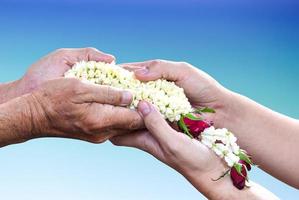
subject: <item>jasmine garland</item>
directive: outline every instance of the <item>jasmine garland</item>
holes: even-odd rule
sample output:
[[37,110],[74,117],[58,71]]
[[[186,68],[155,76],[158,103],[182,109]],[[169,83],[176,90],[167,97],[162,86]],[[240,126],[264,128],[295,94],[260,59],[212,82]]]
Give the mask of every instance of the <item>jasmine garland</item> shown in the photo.
[[244,150],[240,149],[236,142],[237,138],[231,132],[224,128],[218,129],[212,126],[212,122],[203,119],[200,114],[204,112],[215,112],[214,110],[207,108],[195,110],[196,113],[190,113],[186,115],[182,115],[180,120],[178,124],[182,131],[191,137],[200,141],[212,150],[228,164],[229,170],[222,175],[218,179],[223,177],[230,172],[230,176],[235,187],[239,189],[243,189],[246,185],[249,186],[248,173],[251,169],[252,162],[250,158]]
[[186,114],[192,112],[193,110],[182,88],[180,88],[173,83],[165,80],[150,81],[145,83],[138,80],[134,78],[134,73],[126,70],[114,64],[111,64],[100,62],[89,61],[89,62],[82,61],[75,64],[72,69],[71,69],[65,73],[65,77],[74,77],[92,83],[111,86],[122,89],[129,90],[133,95],[133,100],[130,108],[136,108],[140,100],[145,100],[155,105],[159,110],[165,118],[171,122],[178,121],[182,114]]
[[252,162],[244,150],[240,149],[236,142],[237,138],[232,133],[226,129],[217,129],[211,125],[212,123],[202,118],[202,113],[207,112],[213,113],[215,110],[209,108],[197,109],[193,109],[184,93],[183,89],[177,86],[172,82],[160,79],[155,81],[141,82],[134,77],[134,73],[126,70],[121,67],[114,64],[115,63],[110,64],[101,62],[90,61],[88,62],[82,61],[75,64],[70,70],[65,73],[65,77],[79,78],[80,80],[95,84],[106,85],[112,86],[121,89],[129,90],[133,95],[133,100],[130,106],[131,110],[137,107],[139,101],[145,100],[155,105],[164,117],[171,122],[177,122],[180,129],[191,138],[197,139],[212,150],[227,163],[229,170],[219,178],[221,178],[229,172],[233,183],[238,189],[243,189],[248,181],[247,173],[251,168]]

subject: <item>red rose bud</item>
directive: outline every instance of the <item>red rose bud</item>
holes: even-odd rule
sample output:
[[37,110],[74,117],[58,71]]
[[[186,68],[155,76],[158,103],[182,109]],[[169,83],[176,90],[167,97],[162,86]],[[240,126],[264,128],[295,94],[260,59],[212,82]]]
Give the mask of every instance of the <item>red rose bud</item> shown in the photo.
[[188,128],[189,132],[191,133],[194,138],[197,138],[200,134],[201,133],[207,128],[209,128],[211,125],[212,124],[204,120],[194,120],[187,117],[184,117],[183,120],[185,124]]
[[250,171],[251,169],[251,165],[245,161],[244,160],[240,160],[239,163],[241,163],[241,164],[246,166],[247,170]]
[[233,185],[239,189],[240,190],[244,188],[245,187],[245,183],[247,175],[247,171],[244,164],[241,164],[242,168],[241,169],[241,174],[239,174],[235,167],[232,167],[230,173],[231,179],[233,183]]

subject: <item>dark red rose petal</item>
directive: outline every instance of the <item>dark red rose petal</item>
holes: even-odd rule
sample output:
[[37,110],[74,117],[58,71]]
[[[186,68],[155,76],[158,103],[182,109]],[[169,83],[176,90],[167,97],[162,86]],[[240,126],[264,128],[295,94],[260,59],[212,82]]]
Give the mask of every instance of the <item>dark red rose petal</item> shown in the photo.
[[251,165],[245,161],[243,160],[241,160],[238,162],[246,166],[247,170],[250,171],[251,169]]
[[189,118],[185,117],[183,120],[185,124],[188,128],[193,137],[196,138],[207,128],[209,128],[211,125],[212,124],[204,120],[193,120]]
[[245,183],[247,175],[247,171],[246,170],[245,165],[242,164],[242,168],[241,173],[240,175],[234,167],[232,167],[230,173],[231,179],[233,183],[233,185],[239,189],[240,190],[244,188],[245,187]]

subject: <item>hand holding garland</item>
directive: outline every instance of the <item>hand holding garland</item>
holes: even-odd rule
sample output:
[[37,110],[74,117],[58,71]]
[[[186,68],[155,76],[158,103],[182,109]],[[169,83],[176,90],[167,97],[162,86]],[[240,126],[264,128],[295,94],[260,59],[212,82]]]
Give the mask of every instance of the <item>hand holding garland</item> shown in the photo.
[[155,80],[161,77],[171,81],[175,81],[176,85],[183,88],[191,104],[195,107],[209,107],[215,109],[217,113],[211,114],[205,114],[204,117],[209,121],[213,121],[215,127],[224,127],[233,132],[238,139],[239,145],[251,155],[254,163],[267,172],[282,181],[294,187],[299,188],[299,159],[293,159],[299,157],[298,145],[299,143],[299,121],[273,111],[253,101],[246,97],[230,91],[222,86],[215,80],[205,73],[187,63],[158,60],[154,61],[149,61],[138,63],[124,64],[134,70],[136,76],[139,80],[146,81]]
[[24,142],[30,139],[45,137],[57,137],[79,139],[94,143],[101,143],[113,136],[139,129],[143,126],[143,121],[136,111],[125,108],[120,106],[129,105],[133,97],[127,95],[128,92],[109,87],[83,83],[76,79],[68,79],[62,78],[52,80],[45,83],[37,90],[32,93],[19,97],[0,105],[0,147],[16,143]]
[[138,104],[138,111],[141,115],[145,123],[147,130],[143,131],[139,131],[129,134],[112,138],[111,141],[116,145],[134,147],[147,152],[151,154],[180,173],[199,191],[209,199],[266,199],[264,200],[279,199],[273,195],[273,194],[256,184],[251,182],[251,186],[242,190],[237,189],[232,183],[230,177],[226,176],[216,181],[217,178],[226,172],[228,168],[225,162],[207,147],[196,139],[191,139],[186,135],[176,131],[170,127],[168,123],[164,120],[161,114],[148,102],[143,101]]
[[[234,199],[238,198],[255,199],[277,199],[274,195],[267,191],[257,184],[251,183],[251,187],[246,189],[241,192],[232,186],[230,178],[227,176],[215,182],[211,179],[215,179],[225,172],[227,168],[223,161],[209,151],[207,147],[194,139],[190,140],[187,136],[179,133],[169,127],[150,104],[143,102],[139,104],[138,109],[145,121],[146,126],[149,131],[137,132],[130,135],[117,137],[113,138],[112,142],[117,145],[130,146],[141,149],[150,153],[163,162],[174,168],[187,178],[196,188],[209,198],[216,199]],[[168,62],[160,60],[134,64],[125,64],[126,67],[135,70],[135,74],[138,79],[146,81],[164,78],[176,82],[177,85],[184,88],[186,94],[191,101],[192,105],[196,106],[217,108],[223,110],[222,100],[224,93],[220,91],[225,91],[219,84],[206,74],[196,69],[185,63]],[[205,118],[214,120],[222,117],[222,112],[210,115],[205,113]],[[198,96],[202,97],[200,102]],[[196,88],[193,86],[199,86]]]
[[63,77],[64,73],[72,67],[72,65],[79,61],[83,60],[88,61],[92,60],[95,61],[100,61],[110,63],[115,60],[114,56],[100,51],[96,49],[91,47],[85,48],[79,48],[75,49],[71,48],[66,48],[58,49],[45,56],[38,61],[31,65],[28,70],[22,78],[13,82],[5,83],[0,83],[0,104],[8,101],[12,99],[23,95],[32,92],[37,89],[45,82],[52,79],[59,78]]
[[121,107],[117,107],[112,105],[123,106],[131,104],[132,96],[126,91],[118,90],[105,86],[96,86],[91,84],[87,84],[75,79],[59,79],[75,63],[82,60],[89,61],[89,60],[100,61],[109,63],[113,61],[114,57],[108,54],[103,53],[93,48],[83,48],[81,49],[60,49],[53,52],[33,64],[21,79],[7,84],[0,84],[0,147],[17,143],[24,142],[30,139],[44,137],[59,137],[79,139],[95,143],[101,143],[113,135],[131,131],[139,128],[143,126],[143,122],[137,112]]

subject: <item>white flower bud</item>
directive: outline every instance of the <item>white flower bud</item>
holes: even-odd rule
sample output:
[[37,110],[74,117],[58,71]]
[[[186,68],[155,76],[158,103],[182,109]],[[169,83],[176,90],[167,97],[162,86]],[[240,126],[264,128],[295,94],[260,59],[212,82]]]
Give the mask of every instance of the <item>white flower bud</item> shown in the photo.
[[120,89],[124,89],[132,91],[133,95],[133,100],[129,108],[133,109],[137,107],[139,101],[144,100],[148,101],[154,104],[159,110],[163,116],[171,122],[179,120],[181,115],[184,114],[189,113],[193,111],[192,107],[189,102],[184,93],[184,89],[180,88],[173,83],[165,80],[159,79],[155,81],[141,82],[134,77],[134,73],[126,70],[112,63],[111,64],[100,62],[91,61],[87,62],[86,61],[82,61],[75,64],[70,70],[65,73],[65,77],[75,77],[81,80],[86,81],[97,84],[107,85],[115,87]]

